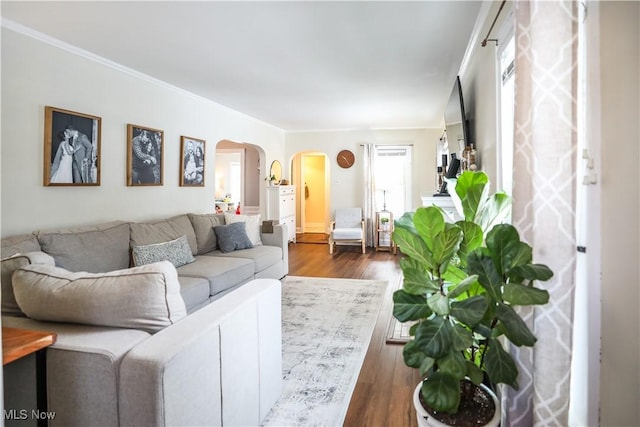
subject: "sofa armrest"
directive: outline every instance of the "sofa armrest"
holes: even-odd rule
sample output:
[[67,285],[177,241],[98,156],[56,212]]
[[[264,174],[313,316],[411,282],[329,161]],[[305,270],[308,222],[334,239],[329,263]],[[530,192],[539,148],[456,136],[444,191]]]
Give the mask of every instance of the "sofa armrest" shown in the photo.
[[259,425],[281,393],[282,382],[281,289],[279,281],[272,279],[256,279],[242,286],[149,338],[128,353],[120,365],[120,425]]
[[261,233],[261,240],[264,245],[274,246],[281,247],[283,254],[283,270],[284,275],[288,275],[288,265],[289,267],[288,258],[288,232],[286,224],[278,224],[273,226],[273,233]]

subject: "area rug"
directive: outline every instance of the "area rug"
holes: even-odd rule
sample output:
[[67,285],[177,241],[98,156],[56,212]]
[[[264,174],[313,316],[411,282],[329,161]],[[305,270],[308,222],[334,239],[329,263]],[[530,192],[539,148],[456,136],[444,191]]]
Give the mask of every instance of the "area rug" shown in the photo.
[[284,387],[281,397],[264,420],[263,426],[342,426],[353,391],[369,344],[388,283],[387,281],[303,277],[289,276],[284,279],[282,284],[283,366]]

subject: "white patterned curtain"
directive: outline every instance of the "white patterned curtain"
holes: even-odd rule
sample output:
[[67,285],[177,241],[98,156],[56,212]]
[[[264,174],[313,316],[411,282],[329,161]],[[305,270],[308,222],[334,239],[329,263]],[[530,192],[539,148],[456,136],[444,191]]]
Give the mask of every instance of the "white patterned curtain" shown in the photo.
[[503,426],[567,426],[568,419],[576,256],[575,207],[576,203],[577,95],[577,42],[578,38],[577,3],[573,1],[517,1],[515,5],[516,70],[515,75],[515,113],[513,215],[513,223],[522,232],[522,238],[534,248],[534,262],[547,264],[555,274],[550,281],[539,284],[550,292],[550,304],[521,311],[538,340],[534,348],[512,348],[520,369],[519,392],[507,387],[503,388]]
[[375,196],[374,164],[375,152],[374,144],[363,144],[363,181],[364,185],[363,206],[363,214],[366,221],[366,246],[373,246],[375,231],[375,215],[376,211]]

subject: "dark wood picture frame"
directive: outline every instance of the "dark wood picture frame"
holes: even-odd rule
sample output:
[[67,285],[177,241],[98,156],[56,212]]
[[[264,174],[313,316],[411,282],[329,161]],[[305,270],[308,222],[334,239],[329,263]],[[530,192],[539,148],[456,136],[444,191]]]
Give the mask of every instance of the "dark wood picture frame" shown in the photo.
[[100,186],[100,181],[101,117],[72,111],[49,106],[45,106],[43,186]]
[[205,169],[205,140],[185,136],[181,136],[180,153],[180,186],[197,187],[204,187]]
[[130,124],[127,124],[127,186],[162,186],[164,172],[163,168],[164,136],[164,131],[157,129]]

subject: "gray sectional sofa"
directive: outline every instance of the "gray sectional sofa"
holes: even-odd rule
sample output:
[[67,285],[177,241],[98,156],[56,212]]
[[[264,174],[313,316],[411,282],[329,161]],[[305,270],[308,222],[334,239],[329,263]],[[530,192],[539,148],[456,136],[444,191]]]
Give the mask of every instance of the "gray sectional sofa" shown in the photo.
[[[56,412],[51,426],[259,425],[280,394],[282,385],[280,280],[288,273],[288,244],[285,226],[275,225],[272,233],[261,233],[255,217],[214,214],[186,214],[150,222],[116,222],[2,238],[2,326],[56,332],[58,341],[47,350],[47,391],[49,411]],[[32,356],[5,365],[5,411],[35,408],[35,375]],[[33,419],[7,421],[7,425],[36,425]]]

